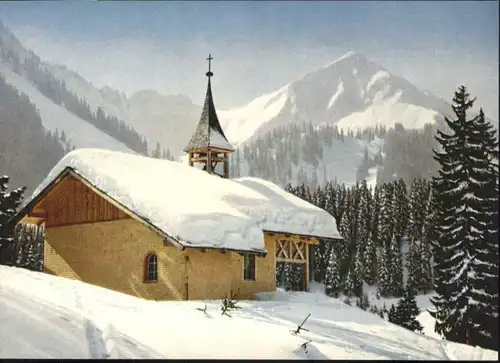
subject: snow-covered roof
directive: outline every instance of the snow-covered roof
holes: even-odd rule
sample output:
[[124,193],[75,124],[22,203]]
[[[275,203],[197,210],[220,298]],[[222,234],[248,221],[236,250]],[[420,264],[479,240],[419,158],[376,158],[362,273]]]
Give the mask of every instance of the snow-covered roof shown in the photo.
[[211,88],[210,78],[209,77],[207,88],[206,96],[200,120],[195,131],[187,145],[184,149],[185,152],[195,149],[205,148],[209,146],[231,151],[235,151],[231,144],[227,139],[220,125],[214,104]]
[[246,251],[265,252],[263,237],[263,230],[335,239],[341,239],[334,218],[323,210],[285,191],[273,183],[256,178],[225,179],[177,162],[100,149],[77,149],[67,154],[55,167],[33,193],[35,199],[63,171],[69,167],[101,191],[186,247],[211,248]]

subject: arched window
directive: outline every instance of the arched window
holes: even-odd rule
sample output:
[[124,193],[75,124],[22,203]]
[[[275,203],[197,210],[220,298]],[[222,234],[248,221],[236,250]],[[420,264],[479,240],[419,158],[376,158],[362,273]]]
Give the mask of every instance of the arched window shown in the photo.
[[157,260],[157,256],[154,254],[150,254],[146,256],[145,277],[145,281],[148,282],[156,282],[157,280],[157,271],[158,267]]

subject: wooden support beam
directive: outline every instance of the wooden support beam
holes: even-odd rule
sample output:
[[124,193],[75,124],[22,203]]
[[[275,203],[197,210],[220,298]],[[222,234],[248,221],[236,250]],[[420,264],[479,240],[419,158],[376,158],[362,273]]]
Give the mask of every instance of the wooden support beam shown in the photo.
[[[205,162],[209,159],[207,157],[203,156],[199,157],[194,157],[190,160],[193,162]],[[224,158],[216,157],[212,155],[211,159],[212,163],[215,162],[225,162],[225,160]]]
[[225,178],[228,179],[229,177],[229,165],[227,157],[226,159],[225,157],[223,161],[224,163],[224,171],[223,173]]
[[309,267],[310,263],[309,258],[309,247],[306,243],[304,244],[305,248],[305,256],[306,264],[305,269],[306,267],[305,276],[305,287],[306,291],[309,291],[309,283],[310,279],[309,272]]
[[286,258],[278,258],[277,256],[276,261],[279,262],[287,262],[291,263],[306,264],[306,261],[299,260]]
[[210,150],[215,153],[228,154],[232,152],[233,151],[210,146],[208,147],[193,149],[188,152],[199,153],[207,153],[209,149]]
[[193,156],[194,153],[193,152],[189,152],[189,166],[193,166],[194,162],[193,158],[194,154]]
[[207,170],[206,170],[210,175],[212,172],[212,159],[211,150],[208,150],[207,153],[207,161],[206,166],[207,164]]

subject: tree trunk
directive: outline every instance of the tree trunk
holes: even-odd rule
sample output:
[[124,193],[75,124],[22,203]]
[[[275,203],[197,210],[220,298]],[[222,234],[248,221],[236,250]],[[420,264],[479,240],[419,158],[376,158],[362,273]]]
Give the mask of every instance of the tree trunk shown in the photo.
[[466,328],[466,344],[472,346],[473,346],[472,335],[470,329],[470,328],[468,325]]

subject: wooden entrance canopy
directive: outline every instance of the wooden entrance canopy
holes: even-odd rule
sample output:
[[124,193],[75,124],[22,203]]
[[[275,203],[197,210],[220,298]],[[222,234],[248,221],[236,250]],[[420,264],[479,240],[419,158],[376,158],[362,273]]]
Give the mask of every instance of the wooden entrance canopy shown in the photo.
[[310,260],[309,253],[309,245],[319,245],[320,243],[319,239],[311,236],[287,234],[283,233],[266,231],[265,233],[272,239],[274,240],[275,248],[275,271],[277,262],[305,264],[305,290],[308,291],[310,278],[309,273]]

